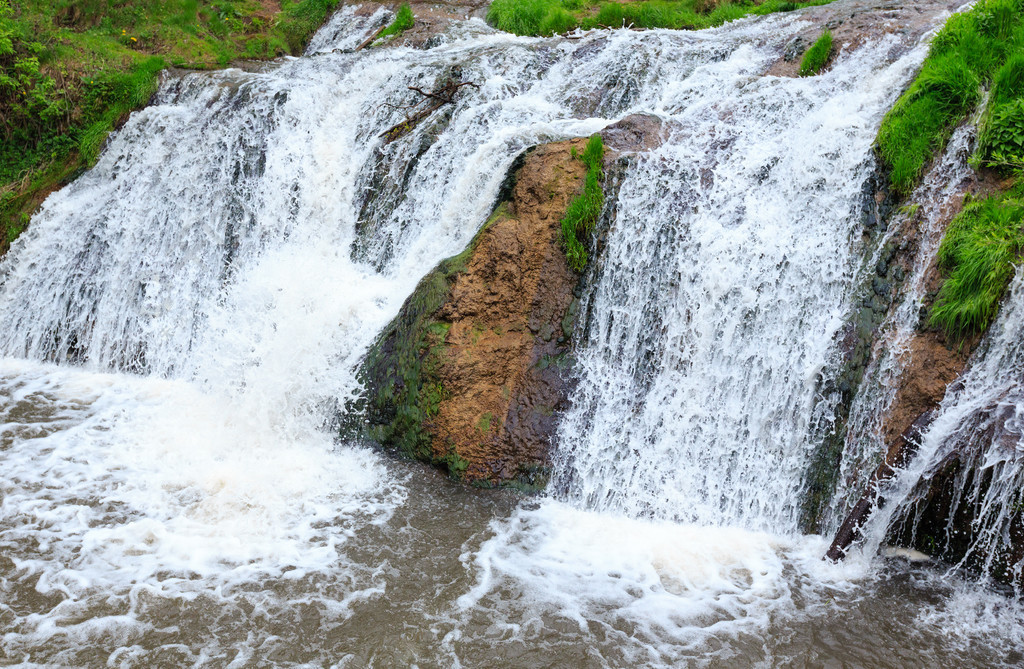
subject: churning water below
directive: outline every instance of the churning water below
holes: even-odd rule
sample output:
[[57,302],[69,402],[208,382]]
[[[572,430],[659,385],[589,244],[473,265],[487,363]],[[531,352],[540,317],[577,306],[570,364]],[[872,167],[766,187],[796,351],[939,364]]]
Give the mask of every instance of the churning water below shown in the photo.
[[[860,559],[838,566],[820,560],[827,540],[796,532],[795,509],[817,374],[834,361],[830,337],[843,321],[861,263],[861,184],[871,172],[870,144],[882,115],[924,54],[891,35],[842,55],[828,74],[804,80],[760,76],[802,24],[794,13],[698,33],[614,31],[571,40],[530,40],[495,34],[479,22],[462,23],[430,50],[393,49],[344,54],[379,20],[329,23],[303,59],[287,59],[258,73],[192,74],[165,82],[157,99],[113,138],[95,168],[49,200],[0,267],[0,583],[0,664],[32,666],[525,666],[1011,666],[1020,664],[1024,612],[1008,600],[930,568]],[[467,488],[430,469],[332,438],[331,417],[357,389],[354,371],[363,352],[430,266],[461,250],[487,215],[514,155],[534,143],[588,134],[637,111],[658,115],[667,129],[662,147],[635,159],[625,175],[606,256],[595,280],[581,362],[582,386],[562,433],[555,494],[537,498]],[[418,99],[406,86],[433,86],[449,75],[481,83],[402,140],[386,145],[380,137]]]
[[[4,465],[2,588],[3,663],[26,666],[416,666],[423,667],[782,666],[975,667],[1014,666],[1023,661],[1020,609],[1005,599],[927,568],[863,562],[834,566],[821,561],[825,539],[634,519],[507,492],[472,490],[429,468],[342,445],[332,453],[294,444],[271,452],[255,449],[200,450],[186,435],[228,429],[217,409],[206,411],[176,382],[68,370],[8,361],[0,366],[4,399],[1,449]],[[153,420],[170,405],[189,413],[176,425]]]

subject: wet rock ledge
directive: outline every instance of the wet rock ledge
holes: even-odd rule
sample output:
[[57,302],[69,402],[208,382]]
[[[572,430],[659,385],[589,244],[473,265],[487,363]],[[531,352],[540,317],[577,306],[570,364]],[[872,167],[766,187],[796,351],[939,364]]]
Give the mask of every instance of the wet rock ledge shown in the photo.
[[585,139],[538,146],[519,158],[511,168],[501,202],[464,252],[441,262],[422,281],[368,353],[360,373],[365,386],[365,414],[371,438],[411,457],[446,467],[453,476],[481,485],[505,485],[536,489],[546,484],[550,462],[549,450],[558,412],[564,407],[568,393],[571,336],[578,302],[573,297],[580,277],[568,265],[562,245],[560,221],[567,205],[581,189],[586,167],[574,154],[583,150]]

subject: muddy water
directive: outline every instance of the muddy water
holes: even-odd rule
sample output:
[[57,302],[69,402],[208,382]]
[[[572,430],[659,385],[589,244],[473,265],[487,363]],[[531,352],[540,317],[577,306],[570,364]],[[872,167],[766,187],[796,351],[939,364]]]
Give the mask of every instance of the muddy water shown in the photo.
[[[1019,665],[1023,611],[999,594],[944,576],[941,568],[898,561],[828,566],[820,560],[824,539],[647,521],[577,509],[550,499],[464,487],[432,469],[341,444],[316,463],[344,486],[316,491],[314,475],[307,471],[304,489],[262,483],[281,462],[205,461],[190,490],[177,488],[172,477],[116,452],[125,409],[144,413],[146,404],[181,391],[165,383],[9,362],[0,365],[0,461],[5,472],[0,525],[0,615],[3,665],[127,667],[235,666],[442,667],[773,666],[982,667]],[[193,466],[181,452],[180,470]],[[164,508],[171,499],[185,508]]]

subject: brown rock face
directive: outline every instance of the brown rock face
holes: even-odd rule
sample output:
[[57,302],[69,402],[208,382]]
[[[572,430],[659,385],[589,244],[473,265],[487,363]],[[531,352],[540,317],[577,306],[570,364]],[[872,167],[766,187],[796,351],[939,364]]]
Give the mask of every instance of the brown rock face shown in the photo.
[[959,348],[949,348],[941,334],[934,331],[918,333],[910,342],[911,361],[901,377],[896,397],[887,414],[884,432],[887,449],[886,462],[893,465],[900,457],[899,452],[904,442],[901,437],[923,414],[937,407],[946,393],[947,386],[959,377],[965,368],[970,347],[966,344]]
[[556,426],[556,416],[566,403],[570,334],[575,318],[574,289],[579,278],[568,265],[562,245],[560,220],[570,200],[580,192],[586,168],[571,150],[583,152],[584,139],[542,146],[529,153],[513,177],[510,201],[501,204],[464,254],[445,261],[425,278],[369,356],[363,370],[368,390],[368,416],[380,442],[397,446],[411,456],[446,466],[454,474],[470,481],[491,484],[543,485],[550,460],[549,445]]

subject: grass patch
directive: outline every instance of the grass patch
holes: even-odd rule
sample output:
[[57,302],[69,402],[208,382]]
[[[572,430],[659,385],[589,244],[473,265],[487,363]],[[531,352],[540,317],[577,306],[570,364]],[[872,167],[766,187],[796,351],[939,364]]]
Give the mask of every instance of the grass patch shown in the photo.
[[604,146],[600,134],[595,134],[588,141],[583,153],[580,158],[587,168],[582,193],[570,202],[561,223],[564,244],[569,265],[576,271],[582,271],[588,260],[588,254],[581,238],[585,238],[593,229],[604,205],[604,194],[601,184],[604,176],[603,169]]
[[259,59],[300,52],[310,37],[337,5],[339,0],[281,0],[280,7],[254,0],[21,0],[0,0],[0,234],[0,254],[4,253],[44,197],[93,163],[106,136],[133,111],[146,103],[156,88],[158,71],[169,65],[193,68],[215,68],[239,59]]
[[639,28],[699,29],[712,27],[752,14],[760,15],[818,5],[827,4],[833,0],[811,0],[799,3],[785,0],[769,0],[759,4],[749,0],[732,1],[708,0],[645,0],[624,3],[605,0],[494,0],[489,9],[487,19],[490,24],[504,31],[527,36],[545,36],[577,29],[634,27]]
[[969,12],[953,16],[935,37],[920,74],[884,119],[878,135],[877,146],[879,156],[891,170],[890,183],[897,192],[907,195],[918,182],[924,168],[936,152],[943,149],[952,131],[980,101],[980,87],[994,81],[993,93],[1000,101],[1022,87],[1024,61],[1020,57],[1024,44],[1024,30],[1022,26],[1022,6],[1015,0],[982,0]]
[[[1021,170],[1024,166],[1024,50],[1009,56],[994,75],[987,108],[980,129],[976,159],[982,164],[999,169]],[[1024,38],[1018,37],[1018,44],[1024,45]]]
[[947,277],[931,310],[930,324],[942,328],[951,339],[960,339],[985,330],[998,312],[999,304],[1015,270],[1014,265],[1021,262],[1024,243],[1024,183],[1019,183],[1012,190],[983,199],[968,202],[961,213],[953,220],[940,246],[938,254],[939,266]]
[[823,33],[805,53],[802,59],[799,71],[799,75],[802,77],[817,75],[827,63],[832,54],[833,46],[833,37],[831,31],[825,30]]
[[413,27],[415,21],[411,6],[407,3],[403,3],[396,13],[395,18],[380,34],[379,37],[383,38],[400,35],[405,31]]

